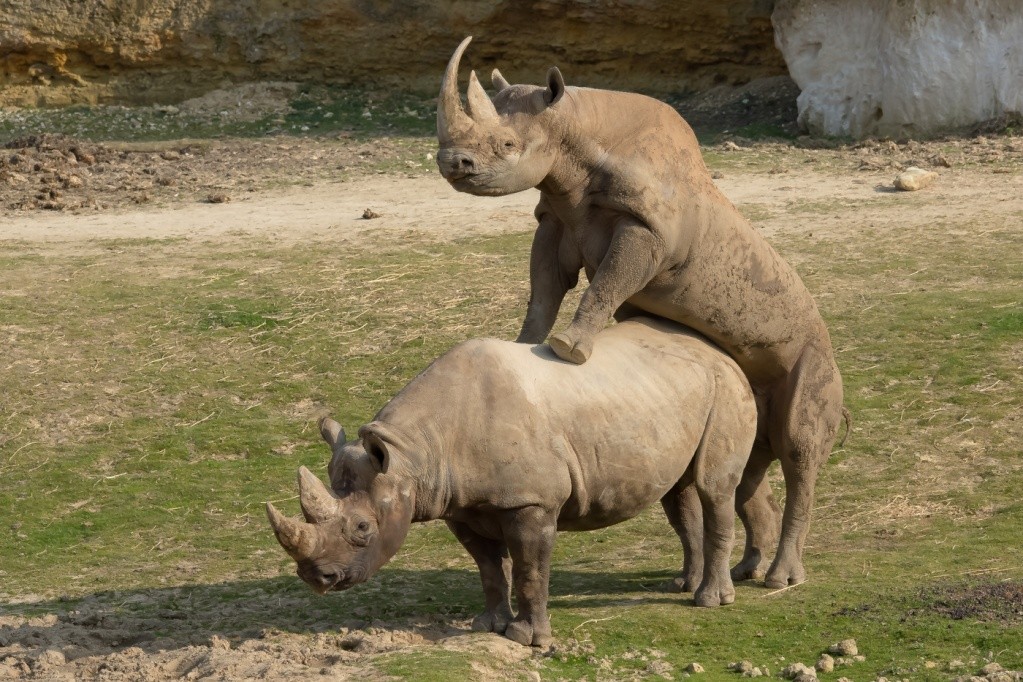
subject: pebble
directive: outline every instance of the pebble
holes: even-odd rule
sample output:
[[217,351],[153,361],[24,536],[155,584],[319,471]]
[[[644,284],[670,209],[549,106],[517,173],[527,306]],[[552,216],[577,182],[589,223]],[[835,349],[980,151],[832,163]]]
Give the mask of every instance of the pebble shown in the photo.
[[372,219],[379,218],[380,214],[377,213],[369,208],[367,208],[362,215],[362,218],[367,220]]
[[705,671],[704,667],[699,663],[694,661],[685,668],[685,672],[692,673],[690,674],[704,673]]
[[830,654],[822,654],[816,663],[815,667],[817,671],[824,673],[829,673],[833,671],[835,666],[835,660]]
[[925,188],[934,182],[939,175],[935,172],[925,170],[915,166],[911,166],[896,177],[894,181],[894,185],[897,189],[905,191],[916,191]]

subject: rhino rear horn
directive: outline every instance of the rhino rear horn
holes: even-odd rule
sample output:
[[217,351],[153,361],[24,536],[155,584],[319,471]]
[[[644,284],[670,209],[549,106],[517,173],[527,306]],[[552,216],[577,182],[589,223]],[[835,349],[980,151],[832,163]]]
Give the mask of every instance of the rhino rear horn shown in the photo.
[[485,124],[497,120],[499,116],[494,104],[486,94],[478,79],[474,69],[471,73],[467,93],[468,113],[474,122]]
[[310,557],[315,551],[317,546],[317,530],[312,524],[300,522],[287,518],[276,509],[269,501],[266,505],[267,516],[279,543],[292,558],[299,560]]
[[339,500],[327,488],[318,477],[312,473],[303,465],[298,471],[298,482],[300,494],[300,504],[304,515],[309,523],[320,523],[328,521],[340,515]]
[[469,132],[474,126],[473,121],[463,108],[458,88],[458,69],[461,57],[473,36],[468,36],[460,44],[448,62],[442,81],[438,102],[437,115],[437,127],[438,137],[441,142],[450,141]]

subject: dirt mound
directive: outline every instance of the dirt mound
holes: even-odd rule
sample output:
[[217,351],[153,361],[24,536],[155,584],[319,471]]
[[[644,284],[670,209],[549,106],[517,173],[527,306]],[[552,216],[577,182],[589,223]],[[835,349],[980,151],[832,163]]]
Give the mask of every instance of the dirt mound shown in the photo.
[[176,108],[185,114],[199,117],[220,116],[229,116],[233,121],[250,122],[269,116],[284,116],[292,111],[290,102],[299,88],[298,83],[269,81],[243,84],[235,87],[213,90],[199,97],[184,101]]
[[191,632],[181,613],[147,618],[119,616],[110,609],[88,606],[78,610],[38,617],[0,616],[0,679],[91,680],[145,682],[175,679],[229,680],[390,679],[373,666],[387,654],[431,647],[468,654],[478,661],[492,663],[495,669],[479,664],[487,679],[506,679],[503,667],[532,657],[532,651],[495,635],[471,634],[464,630],[433,623],[378,623],[360,628],[342,627],[334,631],[311,634],[263,629],[256,634]]

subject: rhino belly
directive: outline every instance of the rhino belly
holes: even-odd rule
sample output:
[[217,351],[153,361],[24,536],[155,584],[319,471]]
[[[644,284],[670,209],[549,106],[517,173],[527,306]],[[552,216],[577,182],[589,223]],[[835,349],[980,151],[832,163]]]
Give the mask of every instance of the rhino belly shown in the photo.
[[681,470],[674,468],[646,481],[640,481],[632,477],[605,485],[596,491],[591,490],[583,502],[580,495],[573,495],[560,510],[557,529],[567,531],[587,531],[611,526],[635,517],[647,508],[656,503],[669,491],[682,476],[689,462],[687,460]]

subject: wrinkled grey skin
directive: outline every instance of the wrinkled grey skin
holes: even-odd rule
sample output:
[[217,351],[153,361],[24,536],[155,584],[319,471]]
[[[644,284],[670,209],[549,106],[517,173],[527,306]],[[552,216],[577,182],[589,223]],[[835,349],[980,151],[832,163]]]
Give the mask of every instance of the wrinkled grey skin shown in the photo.
[[801,556],[809,526],[816,476],[829,455],[844,412],[842,383],[827,329],[812,298],[796,273],[737,211],[712,183],[691,129],[669,105],[637,94],[568,87],[555,67],[548,74],[546,87],[508,84],[495,69],[493,82],[497,92],[491,102],[473,73],[470,77],[467,106],[462,109],[457,84],[458,63],[469,41],[467,37],[452,56],[442,83],[438,109],[438,167],[454,189],[479,195],[500,195],[535,187],[541,191],[530,264],[531,295],[518,342],[542,343],[551,331],[566,292],[576,286],[581,269],[590,280],[570,326],[549,338],[550,347],[562,358],[580,364],[592,356],[594,335],[613,317],[623,319],[638,313],[655,314],[681,323],[707,336],[736,360],[753,386],[760,408],[760,432],[738,492],[737,509],[748,533],[744,557],[733,569],[733,579],[764,578],[767,552],[779,539],[779,511],[764,477],[771,462],[780,458],[788,491],[777,555],[765,576],[768,587],[783,587],[806,579]]
[[[590,530],[625,521],[659,500],[685,548],[684,576],[697,588],[694,601],[703,607],[730,603],[735,599],[728,563],[733,542],[735,491],[756,432],[756,405],[747,381],[732,359],[697,335],[669,321],[635,318],[601,332],[595,342],[600,352],[581,368],[560,360],[547,348],[490,339],[464,342],[439,358],[400,392],[348,443],[339,424],[324,417],[319,428],[334,453],[329,466],[330,491],[303,467],[299,475],[300,499],[305,521],[286,519],[269,503],[266,508],[278,541],[298,563],[298,574],[318,592],[346,589],[367,579],[398,550],[412,522],[443,519],[479,566],[486,608],[473,622],[473,629],[497,632],[525,645],[546,646],[552,640],[547,608],[551,556],[557,530]],[[696,500],[697,516],[686,517],[686,500]],[[519,612],[511,611],[512,588]]]

